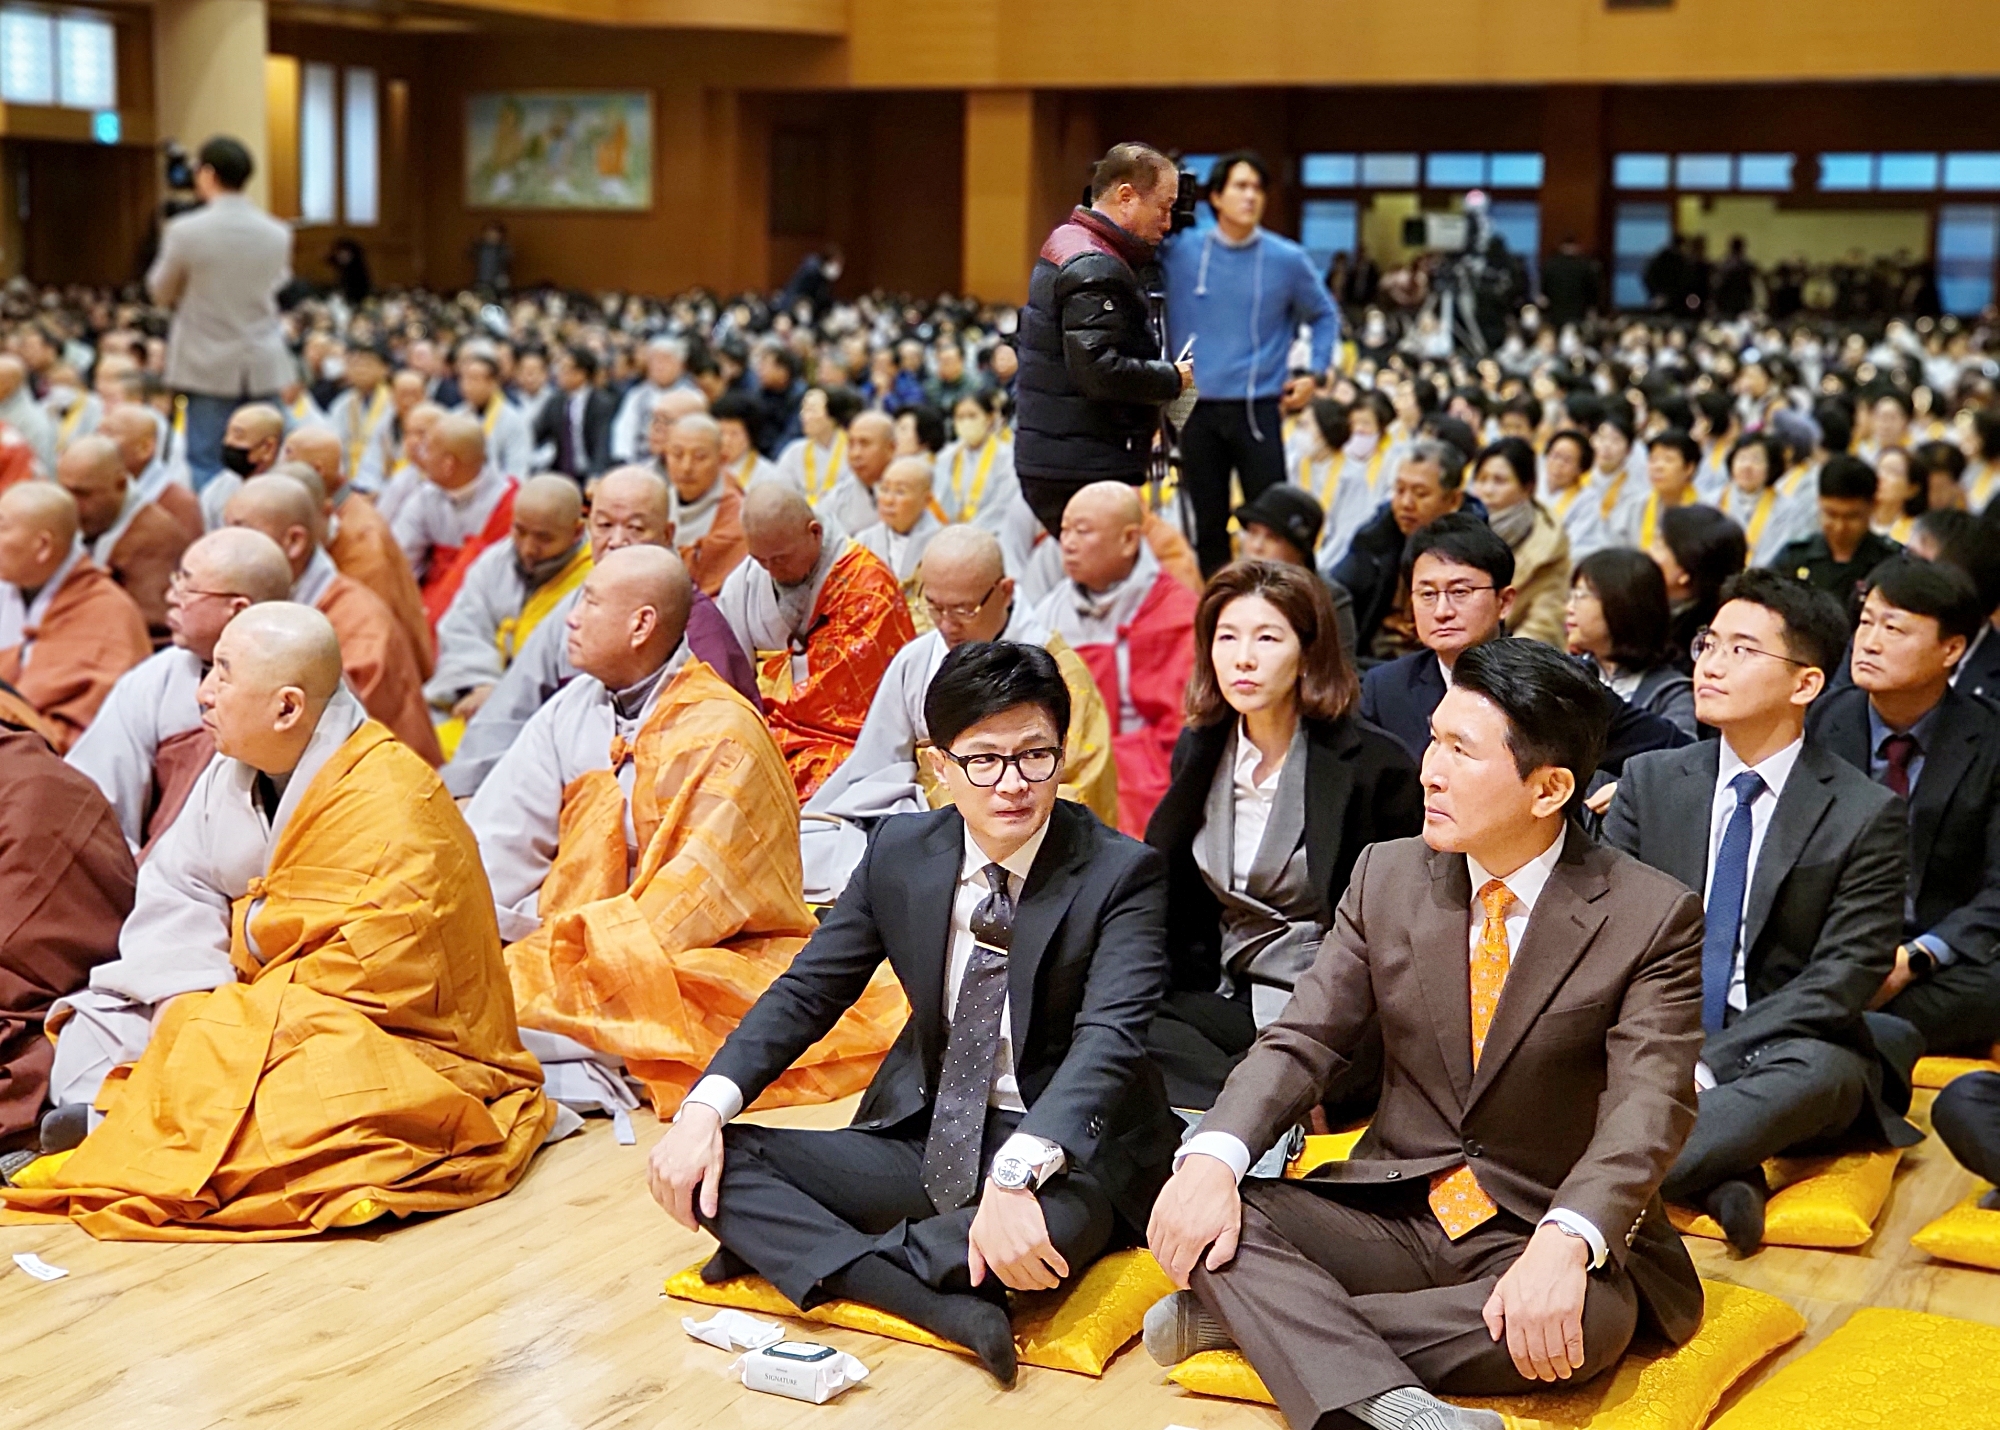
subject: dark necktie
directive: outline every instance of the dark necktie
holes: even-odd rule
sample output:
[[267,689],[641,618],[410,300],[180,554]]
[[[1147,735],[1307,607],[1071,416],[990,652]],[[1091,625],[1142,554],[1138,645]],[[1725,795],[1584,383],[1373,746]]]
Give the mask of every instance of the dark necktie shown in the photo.
[[1007,991],[1008,956],[1015,911],[1008,890],[1006,869],[989,863],[983,871],[992,891],[976,906],[970,923],[975,945],[959,987],[925,1150],[922,1177],[924,1188],[939,1212],[949,1212],[973,1202],[980,1180],[983,1132]]
[[1881,751],[1887,761],[1882,780],[1889,789],[1907,800],[1910,794],[1910,763],[1918,748],[1914,736],[1907,733],[1891,734],[1882,742]]
[[1712,1033],[1723,1028],[1748,884],[1753,825],[1752,805],[1765,786],[1757,772],[1745,770],[1730,782],[1738,804],[1728,820],[1716,859],[1705,918],[1705,932],[1702,955],[1703,987],[1703,1029]]

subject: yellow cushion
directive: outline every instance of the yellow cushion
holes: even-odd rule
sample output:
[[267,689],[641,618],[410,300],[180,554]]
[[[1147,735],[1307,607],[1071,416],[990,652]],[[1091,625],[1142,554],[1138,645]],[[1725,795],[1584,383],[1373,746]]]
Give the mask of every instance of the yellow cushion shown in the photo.
[[13,1175],[11,1182],[14,1187],[25,1189],[43,1189],[54,1185],[55,1176],[74,1152],[74,1148],[65,1151],[41,1156]]
[[1911,1242],[1919,1249],[1936,1258],[2000,1271],[2000,1211],[1983,1210],[1976,1204],[1984,1193],[1983,1189],[1912,1235]]
[[[1767,1206],[1764,1244],[1841,1249],[1861,1246],[1872,1237],[1874,1222],[1886,1200],[1901,1155],[1900,1148],[1813,1158],[1773,1158],[1764,1165],[1773,1193]],[[1722,1229],[1709,1217],[1684,1207],[1668,1205],[1669,1220],[1680,1232],[1712,1239],[1723,1239]]]
[[[1023,1364],[1099,1376],[1114,1355],[1139,1333],[1147,1309],[1175,1288],[1147,1252],[1128,1249],[1103,1257],[1070,1286],[1052,1292],[1019,1294],[1014,1299],[1013,1322],[1018,1353]],[[739,1309],[756,1314],[795,1317],[963,1354],[963,1349],[889,1313],[852,1302],[832,1300],[803,1313],[761,1277],[747,1276],[712,1285],[702,1282],[698,1265],[677,1273],[666,1282],[667,1294],[684,1300]]]
[[1919,1088],[1941,1088],[1960,1076],[1976,1072],[2000,1072],[2000,1047],[1995,1047],[1993,1057],[1986,1059],[1958,1057],[1925,1057],[1918,1060],[1912,1072],[1912,1084]]
[[2000,1423],[2000,1328],[1925,1313],[1864,1307],[1814,1349],[1788,1364],[1751,1391],[1715,1422],[1713,1430],[1948,1430],[1974,1430]]
[[[1703,1282],[1707,1302],[1701,1327],[1686,1345],[1665,1352],[1629,1352],[1617,1368],[1576,1389],[1540,1391],[1505,1397],[1451,1397],[1456,1403],[1498,1411],[1513,1430],[1698,1430],[1729,1387],[1768,1355],[1802,1335],[1806,1325],[1800,1313],[1768,1294],[1719,1282]],[[1197,1393],[1273,1403],[1271,1396],[1243,1356],[1235,1351],[1203,1352],[1171,1370],[1169,1378]]]

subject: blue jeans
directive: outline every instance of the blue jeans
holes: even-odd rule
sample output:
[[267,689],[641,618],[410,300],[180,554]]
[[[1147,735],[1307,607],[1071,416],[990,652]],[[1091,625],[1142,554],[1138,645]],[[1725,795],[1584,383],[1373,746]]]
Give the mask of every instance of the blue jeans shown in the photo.
[[221,396],[188,392],[184,394],[186,459],[193,488],[198,493],[221,468],[223,439],[230,416],[241,406],[258,402],[277,404],[277,395]]

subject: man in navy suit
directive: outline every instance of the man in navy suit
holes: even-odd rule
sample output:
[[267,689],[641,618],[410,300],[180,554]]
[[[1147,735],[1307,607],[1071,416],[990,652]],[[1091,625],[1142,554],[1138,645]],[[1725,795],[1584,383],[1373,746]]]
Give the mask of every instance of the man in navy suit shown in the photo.
[[[1048,1289],[1081,1272],[1109,1244],[1118,1220],[1142,1228],[1181,1131],[1142,1041],[1167,985],[1165,859],[1156,851],[1102,825],[1082,806],[1055,798],[1070,705],[1057,663],[1036,645],[968,642],[947,656],[925,695],[932,764],[955,806],[884,819],[831,915],[725,1042],[651,1156],[649,1179],[653,1196],[683,1225],[711,1230],[723,1247],[704,1275],[719,1279],[753,1267],[801,1308],[839,1297],[886,1309],[972,1351],[1003,1385],[1012,1385],[1017,1361],[1002,1289]],[[770,1128],[733,1119],[854,1003],[885,959],[906,991],[913,1012],[845,1131]]]
[[[1460,512],[1441,517],[1412,533],[1404,558],[1403,576],[1422,649],[1366,672],[1362,685],[1361,714],[1399,739],[1420,763],[1430,740],[1430,718],[1445,695],[1452,663],[1467,649],[1504,635],[1504,622],[1513,602],[1514,557],[1511,548],[1479,517]],[[1631,754],[1686,744],[1686,738],[1670,722],[1630,707],[1606,686],[1602,691],[1612,722],[1599,767],[1616,775]]]

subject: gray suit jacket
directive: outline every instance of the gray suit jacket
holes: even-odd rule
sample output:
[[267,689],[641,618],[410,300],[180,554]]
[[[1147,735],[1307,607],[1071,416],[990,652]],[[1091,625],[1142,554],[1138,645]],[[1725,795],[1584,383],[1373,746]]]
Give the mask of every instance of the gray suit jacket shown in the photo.
[[[1873,1099],[1885,1138],[1899,1142],[1908,1131],[1899,1114],[1907,1105],[1907,1069],[1880,1057],[1862,1012],[1891,969],[1901,935],[1908,862],[1904,801],[1827,750],[1808,743],[1802,749],[1759,851],[1746,898],[1744,934],[1747,1008],[1706,1040],[1701,1057],[1720,1082],[1730,1082],[1749,1068],[1762,1047],[1780,1039],[1806,1036],[1848,1046],[1876,1060],[1884,1077]],[[1605,840],[1698,891],[1706,886],[1711,803],[1719,770],[1719,742],[1641,755],[1628,762],[1604,825]]]
[[1469,976],[1472,891],[1465,857],[1437,852],[1415,838],[1375,844],[1361,854],[1316,961],[1299,981],[1283,1016],[1264,1029],[1201,1126],[1235,1135],[1256,1155],[1308,1112],[1378,1019],[1385,1051],[1384,1087],[1376,1116],[1349,1160],[1321,1166],[1308,1183],[1405,1186],[1464,1163],[1499,1207],[1532,1224],[1557,1205],[1588,1218],[1605,1235],[1613,1262],[1627,1270],[1657,1327],[1678,1344],[1700,1324],[1703,1298],[1693,1264],[1665,1217],[1656,1192],[1695,1122],[1693,1068],[1700,1041],[1701,906],[1680,884],[1571,830],[1515,954],[1477,1071],[1472,1063]]
[[280,331],[276,293],[290,279],[291,230],[239,195],[224,195],[166,223],[158,256],[146,279],[148,290],[155,302],[175,309],[169,334],[164,381],[182,392],[229,397],[275,395],[296,372]]

